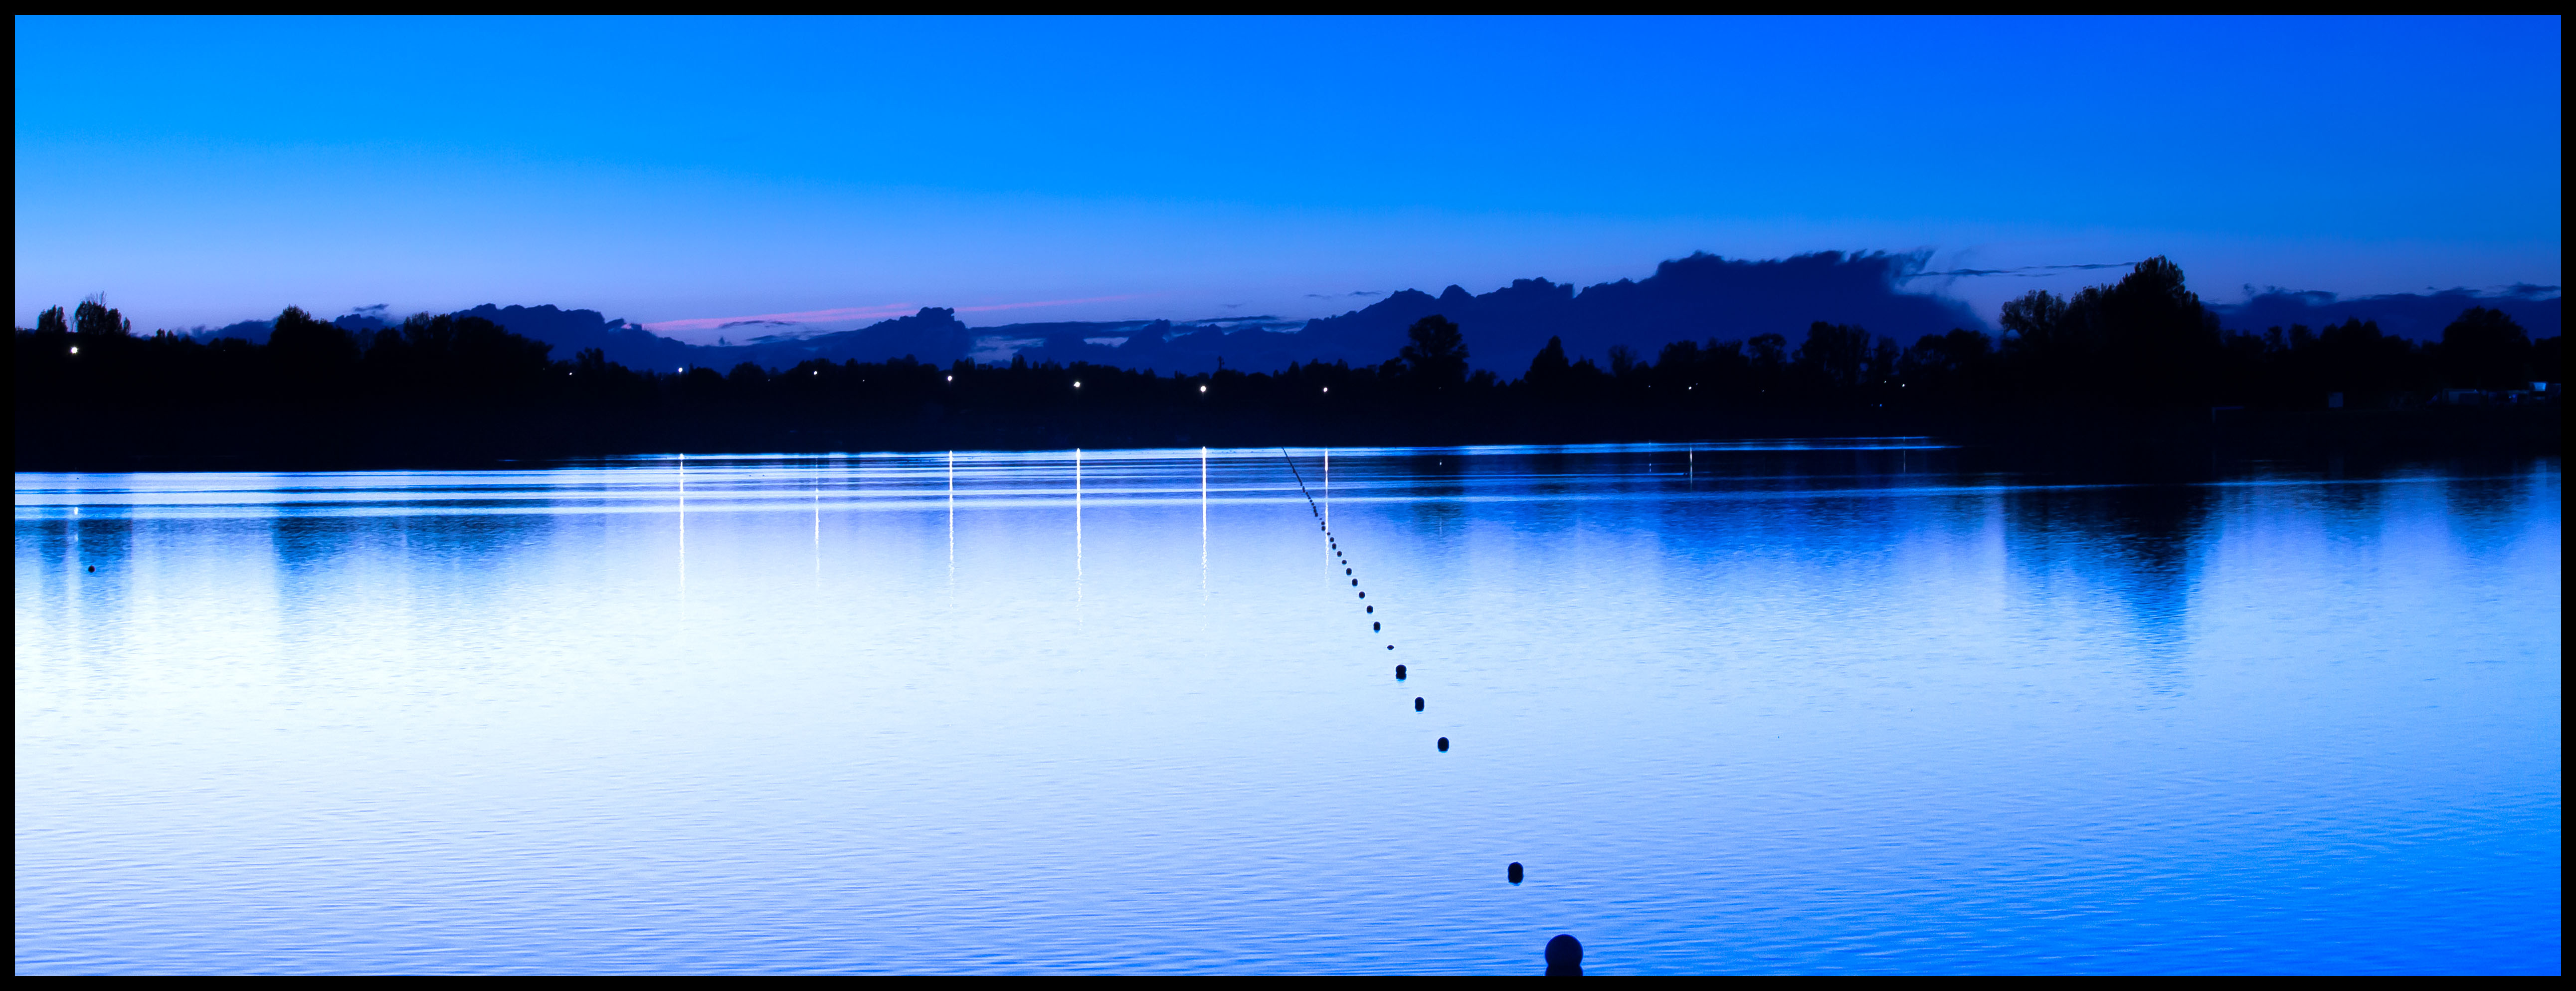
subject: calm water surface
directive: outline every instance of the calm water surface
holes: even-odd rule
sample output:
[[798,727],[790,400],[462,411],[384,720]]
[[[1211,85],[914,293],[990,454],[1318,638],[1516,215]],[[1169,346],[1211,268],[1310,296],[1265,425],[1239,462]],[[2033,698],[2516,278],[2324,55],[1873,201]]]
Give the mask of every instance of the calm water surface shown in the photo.
[[1536,972],[1549,935],[1578,934],[1593,973],[1814,971],[2551,972],[2561,968],[2561,472],[2557,460],[2341,472],[2255,465],[2215,484],[2101,486],[1957,470],[1955,452],[1888,441],[1668,447],[1333,451],[1295,454],[1345,556],[1338,560],[1278,450],[639,460],[519,473],[18,475],[14,559],[17,971]]

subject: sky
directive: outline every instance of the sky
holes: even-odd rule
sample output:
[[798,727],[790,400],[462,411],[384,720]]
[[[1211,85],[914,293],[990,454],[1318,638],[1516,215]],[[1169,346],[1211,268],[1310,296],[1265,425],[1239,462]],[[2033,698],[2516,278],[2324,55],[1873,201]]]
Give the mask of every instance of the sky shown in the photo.
[[16,321],[102,291],[140,327],[219,325],[297,305],[327,315],[377,303],[405,313],[500,303],[592,308],[696,340],[726,321],[768,316],[832,330],[925,306],[955,306],[969,322],[1338,314],[1395,288],[1490,290],[1519,277],[1590,283],[1649,275],[1658,261],[1700,251],[1757,259],[1825,249],[1928,252],[1927,271],[2012,271],[1913,280],[1985,312],[2022,291],[2104,282],[2101,270],[2039,268],[2173,257],[2207,299],[2240,300],[2248,287],[2373,293],[2560,283],[2560,19],[2448,19],[98,19],[16,17]]

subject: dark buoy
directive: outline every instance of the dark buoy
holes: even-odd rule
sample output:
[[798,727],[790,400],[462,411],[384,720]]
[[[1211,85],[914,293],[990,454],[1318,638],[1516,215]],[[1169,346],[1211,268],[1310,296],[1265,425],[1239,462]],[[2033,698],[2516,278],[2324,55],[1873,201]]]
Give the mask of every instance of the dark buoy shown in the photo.
[[1357,583],[1355,577],[1351,581],[1352,586],[1356,587]]
[[1372,632],[1378,632],[1381,628],[1381,623],[1372,621]]
[[[1364,599],[1366,594],[1363,590],[1362,592],[1357,593],[1359,598]],[[1356,583],[1354,579],[1354,586]]]
[[1511,883],[1516,885],[1522,883],[1524,876],[1524,870],[1522,864],[1512,861],[1507,868],[1507,880]]
[[1391,651],[1395,649],[1393,645],[1387,645],[1387,649]]
[[1417,712],[1424,711],[1425,703],[1423,697],[1417,697],[1414,701],[1414,707]]
[[1406,679],[1406,665],[1398,664],[1395,668],[1395,677],[1400,681]]
[[1449,741],[1446,737],[1442,737],[1437,740],[1437,749],[1441,752],[1447,752],[1449,749]]
[[1373,614],[1373,606],[1369,606],[1365,608],[1367,609],[1368,613]]
[[88,566],[88,573],[95,573],[95,566]]
[[1353,572],[1351,568],[1346,567],[1345,571],[1347,576]]
[[1547,965],[1546,976],[1583,976],[1581,965],[1583,949],[1579,941],[1569,934],[1559,934],[1548,943],[1544,952]]

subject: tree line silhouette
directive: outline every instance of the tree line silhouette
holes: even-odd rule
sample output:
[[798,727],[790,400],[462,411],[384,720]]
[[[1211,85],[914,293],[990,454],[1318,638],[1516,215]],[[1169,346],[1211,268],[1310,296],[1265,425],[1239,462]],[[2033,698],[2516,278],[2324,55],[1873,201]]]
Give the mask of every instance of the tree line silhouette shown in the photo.
[[1550,339],[1516,380],[1471,368],[1462,328],[1438,314],[1415,322],[1400,353],[1376,365],[1310,362],[1271,371],[1176,375],[1090,364],[811,360],[790,368],[629,369],[590,349],[559,360],[550,347],[475,316],[416,316],[391,329],[352,333],[289,306],[265,345],[160,332],[142,336],[101,298],[47,311],[16,335],[16,449],[20,469],[105,464],[404,464],[649,452],[1304,443],[1561,442],[1849,429],[1878,430],[2064,416],[2204,416],[2211,407],[2279,411],[2321,410],[2337,392],[2348,411],[2418,407],[2453,390],[2518,391],[2559,377],[2559,338],[2534,341],[2505,313],[2473,306],[2428,344],[2383,334],[2371,323],[2226,331],[2167,259],[2151,258],[2117,282],[2064,296],[2034,291],[2002,307],[2000,336],[1959,328],[1905,345],[1857,326],[1817,322],[1797,342],[1779,334],[1668,343],[1652,358],[1615,346],[1597,363]]

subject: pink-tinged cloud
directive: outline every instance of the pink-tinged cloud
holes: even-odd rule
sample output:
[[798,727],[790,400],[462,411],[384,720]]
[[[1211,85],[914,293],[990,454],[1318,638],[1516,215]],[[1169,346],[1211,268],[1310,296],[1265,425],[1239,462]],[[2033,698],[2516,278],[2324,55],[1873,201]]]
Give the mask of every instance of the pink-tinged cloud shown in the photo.
[[[646,330],[659,334],[711,330],[742,321],[773,321],[787,323],[818,323],[891,318],[911,315],[922,308],[915,303],[753,315],[679,319],[641,324]],[[956,307],[959,313],[985,312],[1116,301],[1143,298],[1144,293],[1114,296],[1023,302]]]

